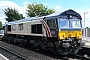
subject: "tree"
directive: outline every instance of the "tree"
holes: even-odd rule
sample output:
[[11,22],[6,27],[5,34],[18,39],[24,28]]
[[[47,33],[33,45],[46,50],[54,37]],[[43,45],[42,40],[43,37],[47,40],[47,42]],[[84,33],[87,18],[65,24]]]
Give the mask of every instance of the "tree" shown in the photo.
[[9,7],[7,9],[6,7],[4,11],[3,9],[5,16],[6,14],[7,18],[4,18],[9,22],[22,19],[24,18],[22,14],[19,14],[17,10],[15,8],[13,9]]
[[0,20],[0,30],[3,28],[2,23]]
[[27,9],[28,7],[27,13],[26,13],[28,17],[41,16],[47,15],[55,12],[55,10],[53,9],[48,9],[46,5],[45,7],[43,4],[31,3],[32,4],[28,4]]

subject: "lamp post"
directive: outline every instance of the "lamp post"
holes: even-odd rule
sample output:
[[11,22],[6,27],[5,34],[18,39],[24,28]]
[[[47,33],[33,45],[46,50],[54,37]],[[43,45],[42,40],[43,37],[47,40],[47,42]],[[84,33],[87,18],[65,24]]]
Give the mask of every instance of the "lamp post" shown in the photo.
[[[89,13],[88,12],[84,12],[84,13],[84,41],[87,36],[87,31],[85,31],[85,30],[88,30],[86,29],[85,28],[85,14]],[[86,36],[85,33],[85,32],[86,32]]]
[[84,41],[85,39],[85,11],[84,14],[84,28],[83,35],[84,33],[83,37],[84,35]]

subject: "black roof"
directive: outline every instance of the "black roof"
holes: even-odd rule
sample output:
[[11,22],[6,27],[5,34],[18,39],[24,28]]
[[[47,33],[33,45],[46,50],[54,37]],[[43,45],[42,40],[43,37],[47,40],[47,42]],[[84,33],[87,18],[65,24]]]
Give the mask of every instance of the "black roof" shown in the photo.
[[82,18],[80,14],[71,9],[70,9],[68,10],[67,10],[61,13],[59,16],[61,16],[61,18],[71,18],[68,16],[72,16],[72,18],[77,18],[82,20]]

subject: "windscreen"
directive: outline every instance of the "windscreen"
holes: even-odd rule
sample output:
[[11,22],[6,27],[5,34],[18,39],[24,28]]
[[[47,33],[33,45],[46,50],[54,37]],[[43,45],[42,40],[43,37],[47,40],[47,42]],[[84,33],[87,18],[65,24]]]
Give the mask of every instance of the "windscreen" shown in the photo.
[[72,20],[72,28],[81,28],[81,25],[80,20],[76,19],[72,19],[71,22]]
[[60,28],[69,28],[69,20],[65,19],[60,19],[59,24],[60,22]]
[[59,28],[61,29],[65,28],[63,29],[81,29],[82,28],[82,24],[80,19],[59,19]]

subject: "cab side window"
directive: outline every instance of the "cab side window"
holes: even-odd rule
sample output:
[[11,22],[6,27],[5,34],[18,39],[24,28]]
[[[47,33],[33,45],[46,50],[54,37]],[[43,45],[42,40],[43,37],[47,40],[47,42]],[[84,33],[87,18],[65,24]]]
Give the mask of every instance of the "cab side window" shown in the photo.
[[49,19],[51,20],[47,20],[47,25],[48,23],[49,28],[56,28],[57,27],[56,20],[57,19]]

